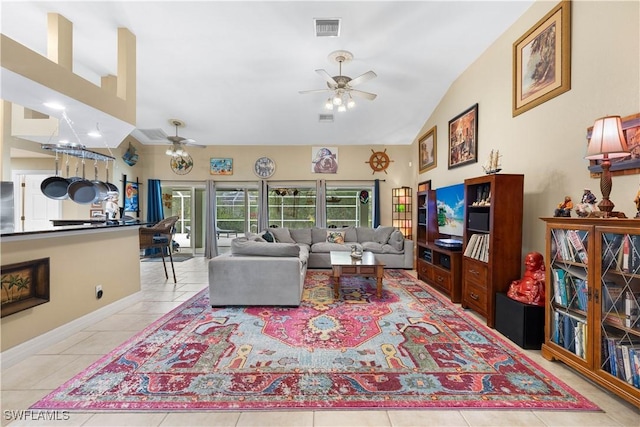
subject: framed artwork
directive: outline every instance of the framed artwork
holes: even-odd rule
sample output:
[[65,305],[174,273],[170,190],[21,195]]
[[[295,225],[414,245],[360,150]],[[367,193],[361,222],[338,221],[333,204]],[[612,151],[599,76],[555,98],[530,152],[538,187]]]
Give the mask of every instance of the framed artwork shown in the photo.
[[125,187],[125,197],[124,210],[128,212],[136,212],[139,210],[138,191],[138,182],[126,182]]
[[50,258],[43,258],[34,260],[7,265],[3,265],[1,268],[2,273],[1,278],[1,318],[50,301]]
[[[622,129],[630,152],[627,157],[614,158],[610,160],[611,164],[610,172],[614,176],[623,175],[640,174],[640,113],[621,118]],[[588,168],[592,178],[598,178],[602,172],[601,160],[590,160]],[[587,145],[590,140],[593,128],[589,127],[587,130]]]
[[563,0],[513,44],[513,113],[514,117],[551,99],[569,90],[571,86],[571,1]]
[[101,201],[97,202],[91,203],[91,206],[89,206],[93,209],[101,209],[102,207],[102,202]]
[[423,135],[418,141],[419,157],[419,173],[423,173],[436,167],[437,165],[437,141],[436,126],[434,126]]
[[448,169],[450,169],[467,164],[477,162],[478,117],[478,105],[477,103],[449,121],[449,140]]
[[210,175],[233,175],[233,159],[229,158],[210,158]]
[[99,209],[90,209],[90,217],[93,218],[105,216],[103,210]]
[[311,172],[316,173],[333,174],[337,173],[338,165],[338,151],[337,147],[312,147],[311,166]]

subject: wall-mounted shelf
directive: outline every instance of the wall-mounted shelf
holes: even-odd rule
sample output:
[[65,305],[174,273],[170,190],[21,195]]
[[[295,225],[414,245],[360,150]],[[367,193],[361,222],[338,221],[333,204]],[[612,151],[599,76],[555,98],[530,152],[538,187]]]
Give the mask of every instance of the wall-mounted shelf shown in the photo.
[[42,144],[41,148],[45,150],[49,150],[56,153],[65,154],[72,156],[89,160],[104,161],[115,160],[114,157],[106,155],[89,150],[86,149],[84,145],[80,144],[68,143],[70,144]]

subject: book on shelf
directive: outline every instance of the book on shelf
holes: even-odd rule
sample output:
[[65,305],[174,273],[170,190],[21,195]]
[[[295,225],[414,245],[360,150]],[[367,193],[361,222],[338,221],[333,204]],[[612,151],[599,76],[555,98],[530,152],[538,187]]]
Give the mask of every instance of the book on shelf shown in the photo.
[[566,235],[567,239],[570,243],[570,251],[573,253],[572,257],[574,261],[579,262],[586,264],[588,263],[588,259],[587,250],[582,240],[587,235],[583,232],[581,232],[574,230],[566,230]]
[[640,317],[640,306],[638,301],[640,300],[640,292],[625,291],[624,308],[624,313],[625,317],[624,322],[624,326],[629,328],[640,329],[639,319]]
[[624,308],[624,301],[623,286],[613,282],[604,281],[602,289],[603,306],[602,304],[603,313],[614,312],[618,313],[622,313]]
[[630,242],[629,249],[629,272],[633,274],[640,274],[640,235],[629,235]]
[[602,236],[603,241],[602,244],[602,271],[615,270],[621,271],[621,268],[619,262],[624,235],[615,233],[603,233]]

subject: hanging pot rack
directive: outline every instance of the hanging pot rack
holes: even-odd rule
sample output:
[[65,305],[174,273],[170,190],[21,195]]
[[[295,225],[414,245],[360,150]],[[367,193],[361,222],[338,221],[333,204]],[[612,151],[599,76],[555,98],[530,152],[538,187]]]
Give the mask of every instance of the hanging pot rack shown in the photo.
[[48,150],[55,152],[89,160],[104,161],[115,160],[114,157],[89,150],[82,144],[70,143],[65,144],[41,144],[41,149]]

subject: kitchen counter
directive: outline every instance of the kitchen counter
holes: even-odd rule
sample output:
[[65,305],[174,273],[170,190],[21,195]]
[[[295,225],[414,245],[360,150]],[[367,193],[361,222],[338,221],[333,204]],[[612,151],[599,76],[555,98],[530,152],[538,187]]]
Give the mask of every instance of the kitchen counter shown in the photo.
[[53,228],[7,232],[3,232],[0,237],[4,241],[14,241],[33,238],[57,237],[68,234],[84,234],[89,233],[114,231],[123,227],[137,227],[151,224],[146,222],[142,222],[138,220],[129,221],[115,220],[106,221],[102,220],[89,219],[85,220],[58,220],[52,221],[55,227]]

